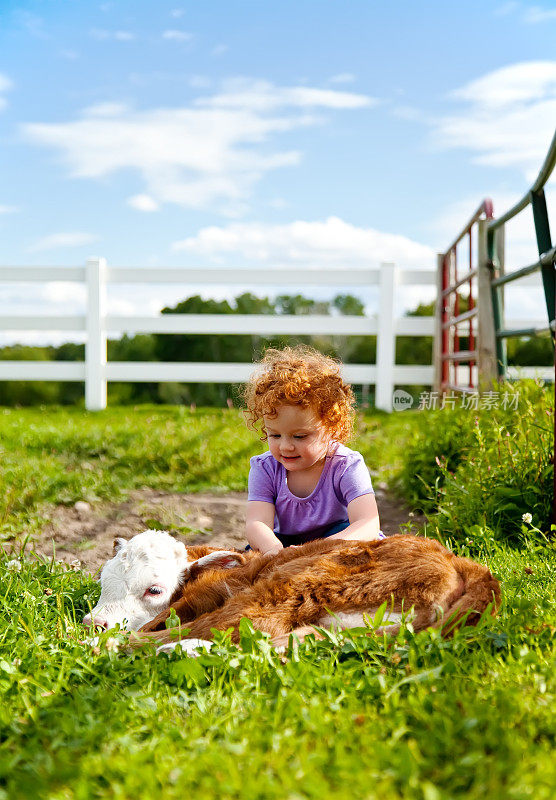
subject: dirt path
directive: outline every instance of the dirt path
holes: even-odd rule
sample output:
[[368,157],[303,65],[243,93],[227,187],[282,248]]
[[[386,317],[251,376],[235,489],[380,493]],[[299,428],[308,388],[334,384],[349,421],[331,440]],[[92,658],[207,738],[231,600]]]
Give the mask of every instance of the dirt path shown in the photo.
[[[113,539],[118,536],[128,538],[147,528],[167,529],[187,544],[209,543],[215,546],[243,548],[247,543],[244,536],[246,493],[230,493],[225,495],[168,493],[150,489],[131,492],[128,500],[117,503],[100,503],[92,505],[80,502],[73,507],[58,506],[48,514],[49,521],[40,537],[31,548],[36,552],[51,558],[55,551],[56,558],[79,566],[86,571],[96,572],[112,554]],[[378,488],[376,492],[383,531],[388,535],[400,532],[400,525],[410,522],[418,525],[424,522],[424,518],[410,515],[408,509],[389,496],[384,489]]]

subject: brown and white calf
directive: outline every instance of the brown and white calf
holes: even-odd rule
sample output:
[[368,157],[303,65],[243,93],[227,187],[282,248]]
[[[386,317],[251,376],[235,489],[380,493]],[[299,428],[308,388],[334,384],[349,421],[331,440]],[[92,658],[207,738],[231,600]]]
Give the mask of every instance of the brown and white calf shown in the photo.
[[[484,612],[497,613],[501,588],[486,566],[456,556],[434,540],[404,534],[373,542],[319,540],[296,548],[287,548],[272,556],[199,547],[187,548],[164,532],[146,531],[127,542],[117,539],[115,556],[105,566],[101,575],[102,592],[98,604],[83,622],[107,628],[117,624],[140,633],[134,638],[138,643],[148,641],[170,650],[182,634],[190,651],[203,640],[211,640],[212,630],[234,629],[232,638],[237,641],[239,621],[248,616],[255,628],[269,633],[277,647],[285,644],[292,633],[301,639],[317,627],[336,625],[346,628],[364,626],[364,616],[373,614],[386,601],[390,623],[399,621],[402,612],[411,612],[414,631],[436,626],[447,636],[463,621],[473,626]],[[188,633],[165,629],[165,623],[173,608]],[[385,629],[395,634],[399,625],[393,624]]]

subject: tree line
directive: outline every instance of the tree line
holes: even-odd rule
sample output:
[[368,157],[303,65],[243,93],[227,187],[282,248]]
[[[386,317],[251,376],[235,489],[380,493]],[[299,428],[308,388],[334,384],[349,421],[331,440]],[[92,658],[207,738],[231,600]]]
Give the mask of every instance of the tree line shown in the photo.
[[[251,362],[257,359],[267,347],[279,347],[299,343],[309,344],[347,364],[374,364],[376,360],[376,336],[261,336],[254,334],[140,334],[108,340],[107,351],[108,361],[199,362]],[[261,298],[247,291],[231,301],[207,299],[195,294],[170,307],[163,308],[161,314],[190,314],[347,315],[364,316],[364,305],[356,296],[338,293],[331,301],[318,301],[300,294]],[[154,383],[109,383],[108,398],[110,404],[159,403],[222,406],[237,398],[238,386],[229,384]],[[84,385],[78,382],[0,381],[0,405],[84,404]],[[85,344],[67,342],[58,346],[32,346],[17,344],[0,348],[0,360],[84,361]],[[543,366],[554,363],[550,336],[508,341],[508,363],[523,366]],[[432,337],[402,337],[396,338],[396,363],[401,365],[432,364]],[[406,316],[430,316],[434,314],[434,303],[419,305]],[[373,387],[354,387],[360,400],[373,402]],[[404,387],[411,391],[419,391],[425,387]],[[461,348],[465,350],[465,340],[461,340]]]

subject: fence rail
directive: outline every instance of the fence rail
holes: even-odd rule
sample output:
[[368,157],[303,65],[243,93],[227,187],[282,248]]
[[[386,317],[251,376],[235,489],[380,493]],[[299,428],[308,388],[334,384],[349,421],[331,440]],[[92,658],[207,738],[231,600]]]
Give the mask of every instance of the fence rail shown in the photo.
[[[246,381],[252,370],[252,364],[241,363],[159,362],[107,362],[106,348],[108,333],[221,334],[242,334],[264,336],[287,334],[300,335],[377,336],[377,364],[344,365],[345,379],[354,384],[375,385],[375,403],[378,408],[391,411],[393,390],[396,385],[433,385],[433,365],[404,366],[395,364],[395,342],[397,336],[434,336],[435,324],[433,317],[396,317],[396,293],[399,286],[434,286],[437,277],[432,270],[403,270],[392,264],[382,264],[379,269],[344,270],[307,268],[263,272],[251,269],[223,270],[109,267],[104,259],[90,259],[85,267],[0,267],[0,282],[37,283],[71,282],[84,284],[86,289],[86,313],[79,315],[4,315],[0,321],[2,331],[69,331],[86,334],[85,358],[83,362],[33,361],[0,361],[0,380],[24,380],[85,382],[86,408],[94,410],[106,407],[106,383],[111,382],[167,382],[232,383]],[[107,289],[115,284],[180,284],[186,287],[201,285],[275,287],[281,291],[288,285],[299,286],[379,287],[378,314],[374,317],[311,315],[270,315],[172,314],[150,316],[120,316],[107,314]],[[469,320],[460,320],[462,334],[468,330]],[[533,326],[540,324],[534,320],[522,324]],[[524,374],[543,374],[528,369]]]
[[[379,269],[360,269],[356,270],[304,268],[261,271],[257,269],[196,269],[111,267],[102,259],[90,259],[84,267],[0,267],[0,282],[36,283],[69,282],[85,284],[86,290],[86,314],[79,315],[4,316],[0,322],[0,329],[6,331],[72,331],[86,334],[85,360],[81,362],[0,361],[0,380],[41,380],[85,381],[85,406],[93,411],[106,407],[106,383],[113,381],[136,382],[206,382],[229,383],[246,381],[252,370],[252,363],[209,363],[107,362],[106,347],[108,333],[223,334],[243,334],[265,336],[287,334],[298,335],[377,336],[377,357],[375,365],[346,365],[343,371],[347,380],[356,384],[375,385],[375,403],[380,409],[391,410],[394,385],[431,385],[432,366],[403,366],[395,364],[395,336],[434,336],[434,321],[432,317],[395,317],[396,291],[399,286],[435,286],[435,272],[428,270],[402,270],[391,264],[382,264]],[[282,292],[287,286],[337,286],[343,290],[354,287],[379,287],[379,309],[377,317],[309,315],[217,315],[171,314],[148,317],[111,315],[107,313],[107,288],[117,284],[166,284],[180,284],[186,287],[197,285],[246,286],[250,288],[275,287]]]
[[[236,334],[278,335],[291,333],[294,327],[297,335],[377,335],[379,327],[377,318],[347,316],[309,315],[305,316],[277,315],[171,314],[153,317],[107,316],[105,320],[106,331],[131,333]],[[85,315],[69,317],[59,316],[3,316],[1,326],[4,331],[28,330],[86,331],[87,319]],[[432,336],[434,332],[434,317],[402,317],[394,321],[394,331],[396,335],[415,335]]]

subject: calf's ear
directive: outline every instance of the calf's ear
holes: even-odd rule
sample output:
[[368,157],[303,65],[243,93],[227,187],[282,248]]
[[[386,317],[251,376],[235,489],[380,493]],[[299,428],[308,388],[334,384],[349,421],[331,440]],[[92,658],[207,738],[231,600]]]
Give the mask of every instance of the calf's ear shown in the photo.
[[183,560],[187,561],[187,551],[185,545],[180,541],[176,540],[174,544],[174,554],[177,561]]
[[231,569],[240,566],[246,562],[245,556],[241,552],[227,551],[216,551],[200,558],[189,565],[189,577],[196,577],[204,571],[209,570]]
[[126,544],[127,544],[127,540],[121,537],[116,537],[113,541],[113,555],[116,555],[119,550]]

